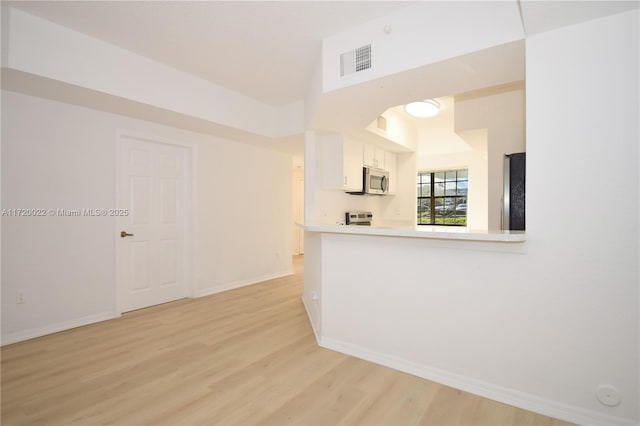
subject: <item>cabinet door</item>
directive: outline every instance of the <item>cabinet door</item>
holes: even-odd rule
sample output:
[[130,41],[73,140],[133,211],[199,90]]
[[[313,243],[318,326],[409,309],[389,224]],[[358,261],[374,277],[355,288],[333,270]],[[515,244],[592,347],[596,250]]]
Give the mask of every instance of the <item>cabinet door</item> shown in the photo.
[[322,178],[324,189],[338,189],[348,191],[362,191],[362,156],[363,150],[362,143],[351,140],[343,140],[341,136],[337,135],[323,136],[322,143],[323,157]]
[[386,168],[385,161],[385,152],[383,149],[379,148],[376,147],[374,152],[375,158],[375,167],[380,169],[387,170]]
[[365,144],[364,143],[363,154],[363,162],[364,166],[371,167],[378,167],[376,166],[375,157],[376,149],[373,145]]
[[357,191],[362,189],[363,185],[363,144],[360,142],[352,140],[344,140],[343,149],[343,163],[344,185],[343,189],[351,191]]
[[385,168],[385,158],[384,160],[385,151],[384,150],[373,145],[365,144],[363,151],[363,162],[365,166],[383,169]]

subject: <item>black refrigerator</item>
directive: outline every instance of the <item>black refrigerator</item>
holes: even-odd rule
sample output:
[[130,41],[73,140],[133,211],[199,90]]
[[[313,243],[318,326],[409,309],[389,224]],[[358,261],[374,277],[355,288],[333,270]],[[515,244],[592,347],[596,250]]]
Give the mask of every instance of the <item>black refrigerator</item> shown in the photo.
[[525,187],[526,165],[526,152],[505,155],[504,164],[504,178],[503,197],[502,220],[502,229],[507,230],[525,230]]

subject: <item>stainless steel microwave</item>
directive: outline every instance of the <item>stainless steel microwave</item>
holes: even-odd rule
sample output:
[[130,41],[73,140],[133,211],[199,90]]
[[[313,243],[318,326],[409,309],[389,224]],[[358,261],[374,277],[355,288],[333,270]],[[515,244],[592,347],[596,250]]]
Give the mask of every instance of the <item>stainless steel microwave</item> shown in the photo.
[[351,194],[362,195],[367,194],[380,195],[384,195],[388,193],[389,185],[389,173],[381,169],[367,167],[363,167],[363,187],[362,191],[352,192],[348,192]]

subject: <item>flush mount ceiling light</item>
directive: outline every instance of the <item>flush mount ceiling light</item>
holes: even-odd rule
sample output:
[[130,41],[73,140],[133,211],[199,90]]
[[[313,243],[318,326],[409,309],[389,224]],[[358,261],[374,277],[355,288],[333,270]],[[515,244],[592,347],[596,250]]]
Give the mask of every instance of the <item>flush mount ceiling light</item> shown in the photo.
[[432,117],[438,114],[440,108],[440,104],[436,101],[432,99],[427,100],[419,101],[406,104],[404,108],[407,113],[414,117],[421,118],[425,118]]

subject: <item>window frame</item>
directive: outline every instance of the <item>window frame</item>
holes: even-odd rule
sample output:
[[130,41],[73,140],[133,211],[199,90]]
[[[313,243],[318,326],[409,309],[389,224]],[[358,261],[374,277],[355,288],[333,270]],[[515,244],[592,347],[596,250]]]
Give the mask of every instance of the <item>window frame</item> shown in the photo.
[[[454,214],[457,210],[457,206],[463,204],[467,205],[469,179],[468,168],[457,168],[451,169],[428,171],[429,170],[418,171],[416,182],[417,187],[416,208],[416,218],[418,226],[453,226],[466,227],[468,223],[468,211],[465,206],[464,216],[449,216],[455,219],[462,217],[464,218],[464,223],[446,223],[447,216],[438,216],[436,207],[443,205],[447,206],[446,199],[453,199],[453,208]],[[423,200],[428,200],[429,223],[423,223],[423,219],[421,206],[424,205]],[[424,185],[422,177],[429,174],[429,196],[422,196],[422,185]],[[441,175],[443,176],[441,181],[444,185],[442,189],[442,195],[436,194],[436,175]],[[451,184],[453,182],[455,190],[454,194],[447,194],[447,183]],[[449,173],[455,173],[455,179],[450,181],[449,177]],[[461,186],[465,187],[465,191],[462,195],[459,192]],[[442,203],[437,205],[436,200],[442,198]],[[464,172],[464,177],[459,178],[459,172]],[[461,199],[465,201],[462,203],[457,201]],[[443,223],[436,223],[440,219]],[[458,185],[464,182],[464,185]]]

